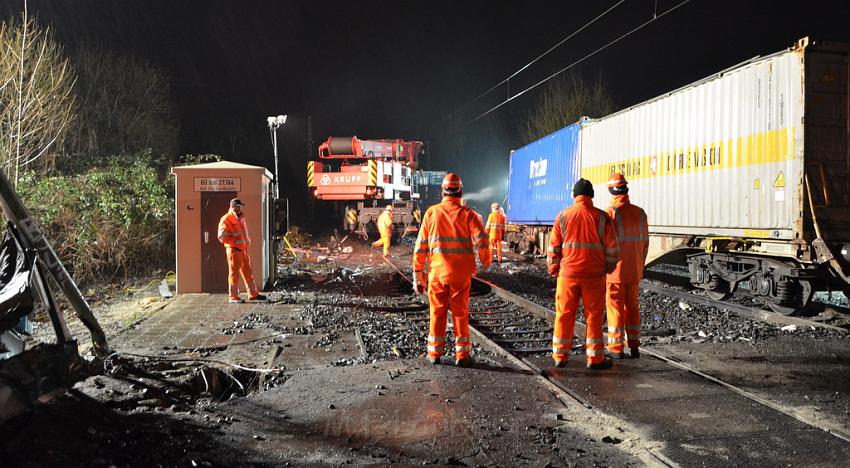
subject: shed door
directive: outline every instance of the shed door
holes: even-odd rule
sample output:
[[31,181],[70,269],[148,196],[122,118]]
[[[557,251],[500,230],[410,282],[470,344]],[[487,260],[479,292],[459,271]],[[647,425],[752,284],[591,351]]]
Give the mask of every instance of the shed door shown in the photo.
[[202,246],[201,250],[202,292],[227,292],[228,288],[227,279],[228,272],[225,248],[217,239],[219,219],[229,210],[229,201],[237,196],[236,192],[201,192],[201,203],[202,207],[200,241]]

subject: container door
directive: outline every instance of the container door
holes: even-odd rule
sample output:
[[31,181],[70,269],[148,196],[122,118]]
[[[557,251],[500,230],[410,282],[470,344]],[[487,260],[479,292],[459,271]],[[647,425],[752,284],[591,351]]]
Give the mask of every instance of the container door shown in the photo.
[[850,148],[848,144],[850,120],[850,102],[848,98],[850,63],[847,46],[828,45],[806,48],[805,146],[806,150],[806,174],[811,184],[812,196],[821,230],[829,240],[847,240],[850,236],[850,166]]
[[218,224],[221,218],[229,209],[229,201],[237,196],[236,192],[201,192],[201,203],[202,207],[200,241],[202,246],[201,251],[202,291],[212,293],[227,292],[228,288],[227,279],[228,272],[225,248],[217,239],[218,229]]

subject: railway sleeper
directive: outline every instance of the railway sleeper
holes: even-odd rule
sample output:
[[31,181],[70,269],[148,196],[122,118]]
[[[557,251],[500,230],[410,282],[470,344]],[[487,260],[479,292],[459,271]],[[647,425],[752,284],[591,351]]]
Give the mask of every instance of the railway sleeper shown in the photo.
[[551,335],[547,337],[536,338],[514,339],[492,339],[493,342],[498,343],[508,344],[517,343],[545,342],[550,342],[552,339]]
[[552,328],[539,328],[537,329],[527,329],[508,331],[482,331],[482,333],[489,336],[502,335],[521,335],[525,334],[546,333],[551,334],[553,330]]

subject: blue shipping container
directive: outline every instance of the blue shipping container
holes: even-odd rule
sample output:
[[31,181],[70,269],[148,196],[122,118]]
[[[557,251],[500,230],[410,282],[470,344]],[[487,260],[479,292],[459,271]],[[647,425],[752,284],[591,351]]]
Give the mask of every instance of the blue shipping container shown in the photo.
[[552,225],[558,212],[572,204],[572,187],[580,176],[580,123],[575,123],[515,151],[511,154],[506,214],[508,222],[514,224],[539,225]]

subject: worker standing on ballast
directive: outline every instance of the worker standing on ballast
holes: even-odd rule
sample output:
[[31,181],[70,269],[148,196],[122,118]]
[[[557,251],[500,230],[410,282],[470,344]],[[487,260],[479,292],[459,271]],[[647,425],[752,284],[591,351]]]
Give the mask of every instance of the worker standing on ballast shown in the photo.
[[611,360],[605,360],[602,327],[605,302],[605,274],[614,270],[619,258],[616,236],[612,223],[605,212],[593,206],[594,189],[590,181],[580,178],[573,187],[574,204],[557,215],[553,226],[547,251],[547,267],[550,274],[557,277],[556,296],[556,315],[553,334],[552,355],[556,367],[566,366],[571,348],[576,316],[580,298],[583,304],[586,323],[586,357],[588,369],[599,370],[611,367]]
[[495,202],[491,204],[491,211],[484,229],[489,235],[489,239],[491,250],[495,251],[497,262],[502,263],[502,242],[504,235],[506,219],[500,208],[499,203]]
[[607,301],[608,349],[611,358],[621,360],[624,356],[624,342],[627,340],[631,358],[639,358],[640,332],[639,285],[642,278],[649,245],[649,239],[647,215],[643,209],[630,203],[628,183],[623,174],[612,174],[608,181],[608,190],[613,196],[612,203],[607,212],[616,229],[620,256],[620,260],[614,270],[607,275],[606,297]]
[[[455,341],[455,366],[467,366],[472,364],[470,356],[471,346],[468,319],[468,310],[471,279],[476,270],[474,253],[476,249],[483,266],[488,267],[492,260],[488,239],[480,218],[474,211],[461,205],[462,182],[459,176],[448,172],[442,183],[442,203],[429,207],[423,217],[413,257],[414,287],[421,294],[427,289],[430,306],[430,322],[427,346],[427,361],[437,365],[445,352],[446,340],[447,314],[451,308]],[[428,269],[427,277],[425,271],[426,265]]]
[[241,276],[246,285],[249,300],[255,301],[268,299],[258,291],[253,276],[248,249],[251,243],[243,210],[243,204],[239,198],[235,198],[230,201],[230,209],[220,220],[218,228],[218,240],[225,246],[228,265],[229,303],[242,303],[246,302],[239,297],[239,276]]
[[380,239],[376,241],[372,244],[372,247],[377,248],[383,247],[383,256],[388,257],[390,253],[390,248],[393,231],[393,205],[391,204],[386,207],[377,220],[377,225],[380,235]]

